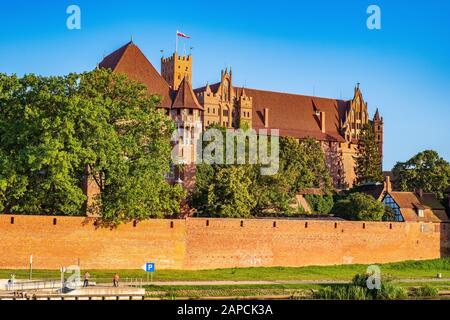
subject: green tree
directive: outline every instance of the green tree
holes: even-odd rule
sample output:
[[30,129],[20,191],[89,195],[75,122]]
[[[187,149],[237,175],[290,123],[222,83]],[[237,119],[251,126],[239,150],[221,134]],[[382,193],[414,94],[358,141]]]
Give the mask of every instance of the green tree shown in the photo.
[[84,214],[84,205],[86,198],[83,192],[82,183],[88,167],[101,191],[97,204],[98,211],[105,220],[115,223],[134,219],[138,220],[176,213],[184,193],[179,186],[172,187],[165,182],[164,174],[169,171],[170,150],[170,140],[173,124],[157,107],[161,98],[147,95],[145,86],[130,80],[125,76],[105,70],[97,70],[80,75],[72,74],[62,77],[42,77],[30,75],[22,77],[0,75],[0,208],[9,212],[33,214],[56,214],[75,215]]
[[360,185],[369,182],[382,182],[383,180],[381,155],[378,149],[378,145],[375,139],[375,135],[372,126],[368,124],[363,126],[361,131],[357,149],[357,153],[355,157],[354,156],[355,162],[356,184]]
[[335,216],[340,217],[347,220],[358,221],[382,221],[385,211],[385,206],[380,202],[376,200],[371,196],[366,194],[360,193],[352,193],[347,197],[336,202],[332,212]]
[[245,168],[240,166],[220,167],[215,173],[215,178],[216,183],[209,185],[207,197],[207,210],[215,216],[233,218],[250,218],[252,209],[255,205],[255,201],[251,195],[250,188],[252,182],[245,172]]
[[[197,174],[196,187],[189,200],[191,206],[197,209],[198,215],[216,215],[218,210],[222,215],[224,210],[213,205],[211,198],[220,203],[227,203],[229,194],[217,191],[223,191],[223,184],[218,178],[219,172],[226,175],[232,173],[234,179],[238,181],[250,181],[250,186],[245,183],[239,184],[244,200],[249,194],[253,202],[243,201],[253,216],[270,216],[282,214],[295,214],[299,212],[293,207],[294,197],[300,189],[308,187],[321,187],[325,190],[331,190],[331,179],[326,168],[324,156],[319,144],[311,139],[299,142],[292,138],[280,138],[280,165],[278,173],[272,176],[261,175],[261,164],[251,165],[210,165],[204,164],[197,166]],[[235,167],[240,169],[230,170],[229,167]],[[246,210],[238,210],[247,214]]]
[[310,206],[312,210],[312,213],[317,214],[329,214],[333,208],[334,204],[333,196],[329,195],[323,195],[325,196],[317,195],[305,195],[305,198]]
[[436,151],[427,150],[419,153],[406,162],[398,162],[394,167],[392,171],[394,176],[394,182],[395,188],[401,191],[414,191],[420,189],[426,192],[435,193],[440,199],[444,199],[444,192],[446,188],[450,186],[450,164],[440,156]]
[[137,220],[174,214],[178,212],[184,193],[180,185],[170,186],[165,179],[165,173],[169,172],[169,167],[171,156],[171,147],[170,140],[174,127],[172,120],[161,110],[156,108],[160,101],[160,96],[148,96],[145,86],[129,80],[126,76],[103,70],[98,70],[94,72],[83,74],[80,80],[80,98],[84,98],[81,107],[83,115],[78,132],[81,138],[86,156],[85,161],[101,192],[97,203],[104,219],[110,221]]
[[80,214],[85,198],[81,188],[81,178],[83,173],[82,160],[82,149],[77,135],[75,123],[79,116],[75,109],[76,102],[72,99],[72,95],[77,92],[79,78],[72,74],[65,77],[41,77],[33,75],[27,75],[22,78],[14,76],[0,75],[0,157],[3,164],[0,168],[0,197],[1,201],[0,208],[7,212],[22,213],[45,214],[61,213],[73,215]]

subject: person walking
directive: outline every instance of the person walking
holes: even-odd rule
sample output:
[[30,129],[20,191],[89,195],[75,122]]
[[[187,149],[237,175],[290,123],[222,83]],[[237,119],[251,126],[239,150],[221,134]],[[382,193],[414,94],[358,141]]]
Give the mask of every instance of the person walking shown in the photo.
[[118,287],[119,286],[119,282],[120,278],[118,274],[116,273],[113,278],[113,283],[114,287]]
[[89,286],[89,280],[90,274],[87,272],[85,272],[84,276],[84,280],[83,287],[85,287],[85,288]]

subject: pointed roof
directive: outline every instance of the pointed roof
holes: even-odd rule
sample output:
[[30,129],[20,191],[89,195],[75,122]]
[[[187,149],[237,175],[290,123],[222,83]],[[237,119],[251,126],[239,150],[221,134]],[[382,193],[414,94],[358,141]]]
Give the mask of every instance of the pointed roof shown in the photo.
[[378,108],[377,107],[376,112],[374,117],[374,121],[380,121],[381,120]]
[[172,106],[173,109],[194,109],[203,110],[203,107],[199,103],[195,95],[191,85],[187,78],[184,78],[181,83],[179,88],[174,102]]
[[170,108],[172,101],[171,102],[170,88],[167,83],[141,51],[131,40],[130,42],[123,46],[104,58],[99,65],[100,68],[106,68],[116,72],[125,74],[130,78],[146,85],[149,94],[156,94],[161,95],[163,99],[162,103],[162,107],[166,108]]

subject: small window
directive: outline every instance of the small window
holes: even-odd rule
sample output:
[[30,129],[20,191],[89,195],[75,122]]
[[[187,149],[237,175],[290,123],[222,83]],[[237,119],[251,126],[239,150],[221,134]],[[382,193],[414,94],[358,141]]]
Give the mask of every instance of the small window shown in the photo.
[[275,222],[273,222],[273,227],[276,228],[277,227],[277,223]]
[[366,229],[366,225],[367,224],[363,223],[363,229]]
[[241,221],[240,224],[241,227],[244,227],[244,221]]
[[174,228],[174,223],[172,220],[170,223],[170,228]]
[[393,227],[392,222],[390,225],[390,228],[392,231]]
[[305,228],[308,228],[309,224],[308,226],[308,222],[305,223]]
[[15,222],[15,218],[13,217],[11,217],[10,222],[10,224],[14,224]]
[[334,225],[335,230],[336,228],[337,230],[338,225],[336,222]]
[[206,226],[209,226],[209,220],[206,220]]
[[137,227],[137,222],[135,219],[133,222],[133,227]]
[[418,209],[418,216],[423,218],[424,216],[424,210],[422,209]]
[[57,225],[57,220],[55,217],[53,220],[53,225]]

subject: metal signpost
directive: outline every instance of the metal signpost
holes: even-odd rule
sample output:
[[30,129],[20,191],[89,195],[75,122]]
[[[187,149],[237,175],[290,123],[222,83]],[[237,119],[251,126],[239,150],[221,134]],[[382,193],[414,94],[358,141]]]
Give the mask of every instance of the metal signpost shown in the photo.
[[33,259],[33,255],[30,255],[29,266],[30,266],[29,271],[29,280],[32,280],[32,269]]
[[151,282],[153,282],[153,275],[155,271],[155,263],[146,263],[141,267],[147,274],[147,283],[149,280],[149,273],[151,277]]

